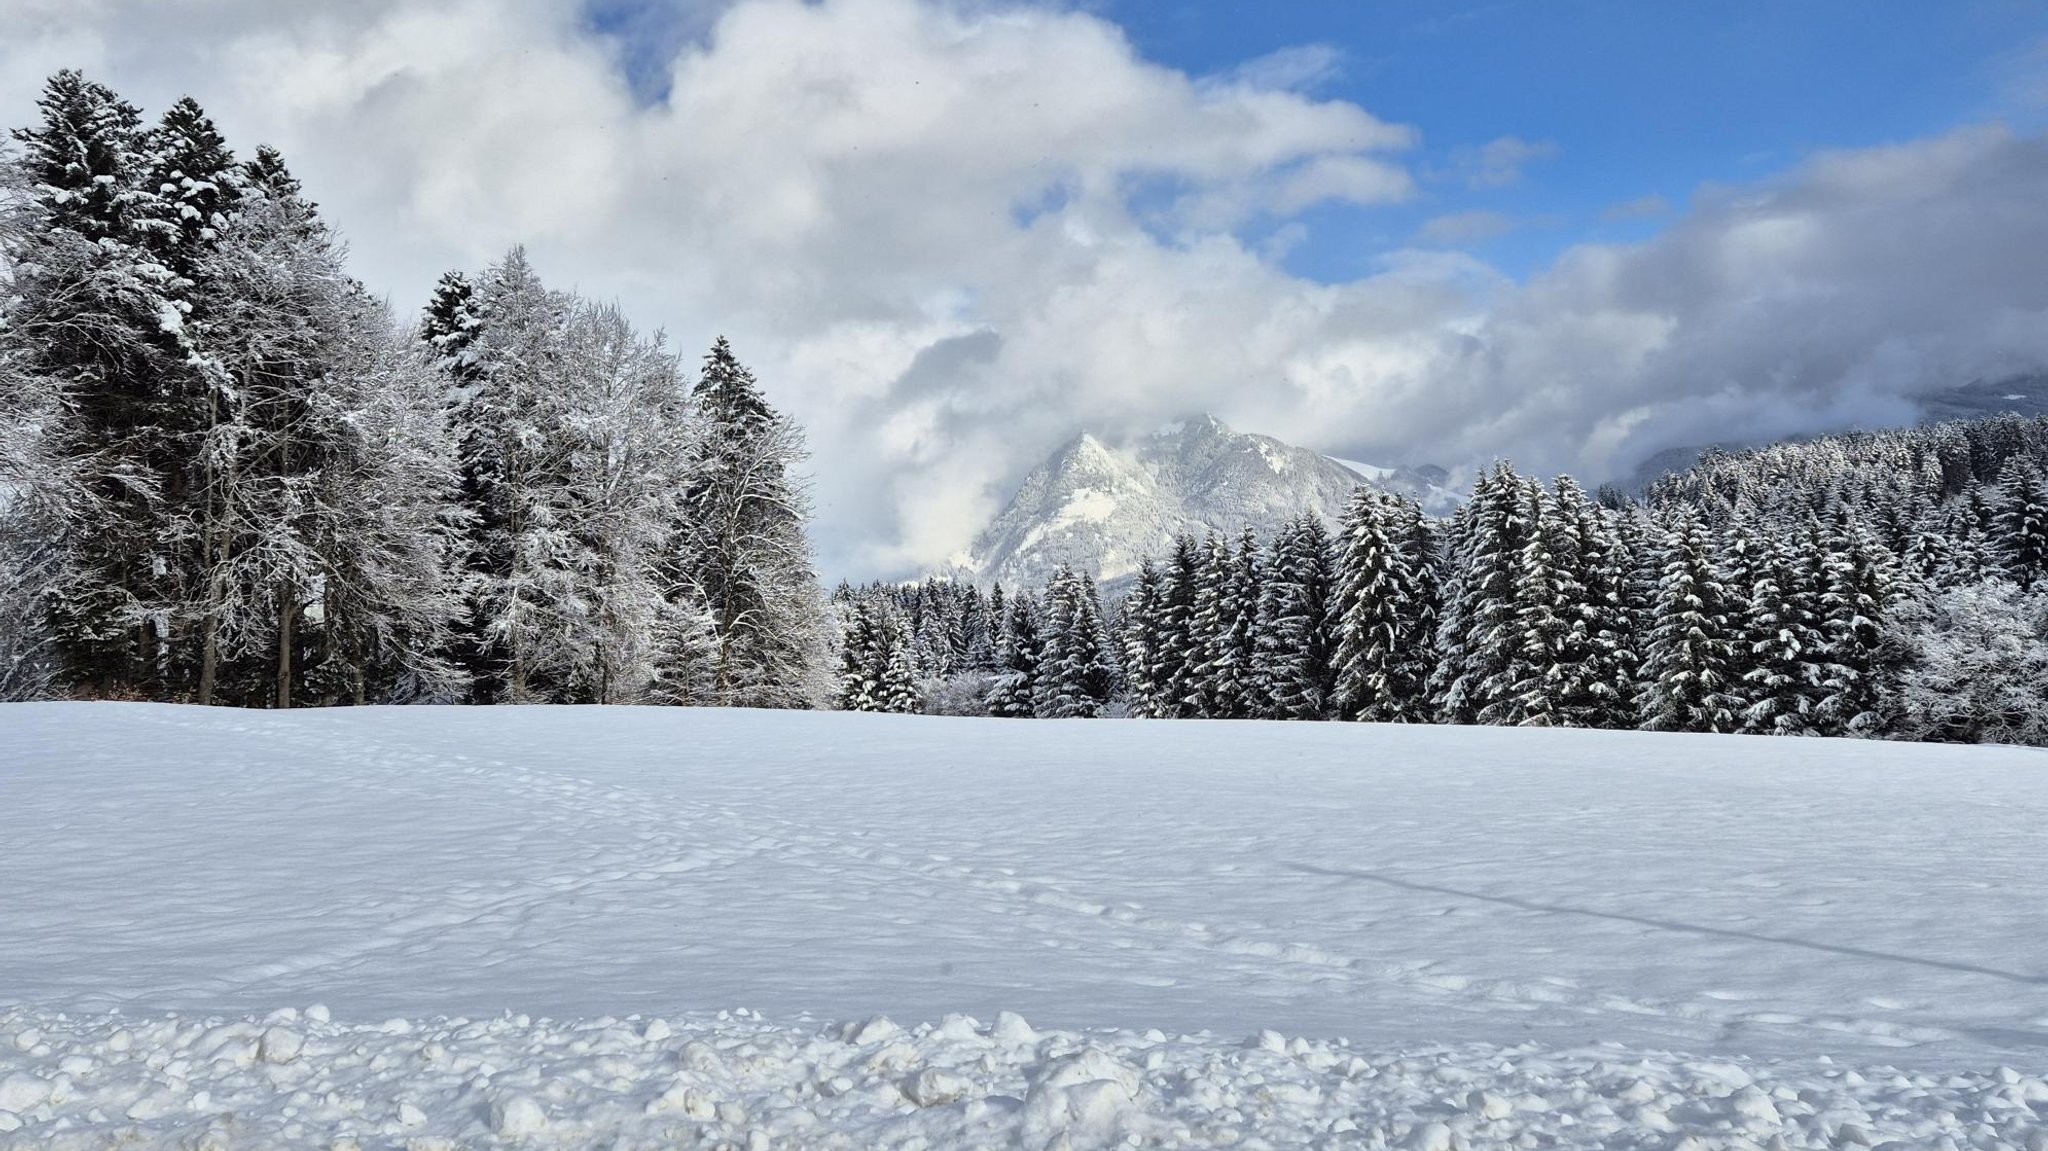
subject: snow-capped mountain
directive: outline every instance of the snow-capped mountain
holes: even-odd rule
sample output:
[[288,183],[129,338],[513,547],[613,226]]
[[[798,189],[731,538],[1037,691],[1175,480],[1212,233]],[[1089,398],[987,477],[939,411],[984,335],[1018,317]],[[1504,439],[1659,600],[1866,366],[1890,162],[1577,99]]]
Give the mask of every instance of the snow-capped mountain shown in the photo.
[[1234,534],[1249,526],[1264,535],[1300,513],[1313,512],[1334,523],[1353,489],[1363,482],[1413,495],[1434,511],[1454,504],[1443,470],[1431,467],[1384,468],[1335,459],[1261,435],[1236,431],[1206,414],[1176,423],[1143,437],[1115,442],[1084,431],[1027,475],[1016,495],[956,565],[976,580],[1035,586],[1044,582],[1064,562],[1111,584],[1134,573],[1144,556],[1163,556],[1178,533],[1216,530]]

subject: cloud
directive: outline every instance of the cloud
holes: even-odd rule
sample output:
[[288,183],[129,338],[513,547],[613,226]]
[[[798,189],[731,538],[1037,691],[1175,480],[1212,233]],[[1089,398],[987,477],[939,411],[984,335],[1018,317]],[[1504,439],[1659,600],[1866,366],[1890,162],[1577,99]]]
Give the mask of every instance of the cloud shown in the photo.
[[[813,440],[822,566],[834,577],[907,573],[960,551],[1028,468],[1074,430],[1136,431],[1196,410],[1355,459],[1460,464],[1507,454],[1538,470],[1575,469],[1595,481],[1665,446],[1907,416],[1924,390],[2048,362],[2048,157],[2039,138],[1980,128],[1878,150],[1823,155],[1773,181],[1703,192],[1659,237],[1632,247],[1580,247],[1525,284],[1453,249],[1386,252],[1365,278],[1331,285],[1292,276],[1280,262],[1289,247],[1318,241],[1294,215],[1318,204],[1378,205],[1413,194],[1404,159],[1417,134],[1352,104],[1302,94],[1314,68],[1266,66],[1206,80],[1145,61],[1114,25],[1079,10],[960,0],[752,0],[713,6],[654,63],[623,67],[618,33],[594,29],[584,9],[550,0],[297,0],[0,0],[0,122],[24,123],[43,74],[79,63],[154,110],[190,90],[242,146],[277,143],[351,242],[360,275],[409,310],[443,269],[480,266],[521,241],[551,283],[613,298],[692,354],[723,331]],[[1553,150],[1508,136],[1472,153],[1477,178],[1499,180]]]
[[1504,235],[1516,229],[1515,220],[1501,213],[1483,209],[1436,216],[1426,221],[1418,231],[1417,238],[1422,244],[1456,246],[1476,243]]
[[1220,86],[1241,86],[1264,90],[1305,91],[1334,80],[1342,75],[1345,58],[1343,51],[1334,45],[1317,43],[1283,48],[1238,64],[1210,80],[1210,84]]
[[1530,141],[1514,136],[1502,136],[1476,148],[1459,149],[1452,157],[1453,174],[1470,188],[1477,190],[1497,189],[1518,183],[1522,178],[1524,168],[1530,164],[1553,158],[1562,150],[1553,141]]

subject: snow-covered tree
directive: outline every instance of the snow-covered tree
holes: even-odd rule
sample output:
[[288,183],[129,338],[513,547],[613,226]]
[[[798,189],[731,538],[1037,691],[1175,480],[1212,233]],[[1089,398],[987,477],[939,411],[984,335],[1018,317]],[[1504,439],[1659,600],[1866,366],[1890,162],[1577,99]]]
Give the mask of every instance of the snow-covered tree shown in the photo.
[[1332,710],[1340,718],[1373,722],[1427,722],[1433,717],[1428,692],[1437,623],[1437,575],[1433,549],[1418,506],[1405,497],[1362,486],[1355,491],[1344,514],[1336,546],[1335,587],[1329,610],[1334,641]]
[[1259,590],[1253,671],[1259,715],[1266,718],[1312,720],[1330,718],[1333,687],[1332,657],[1334,644],[1330,606],[1334,584],[1331,544],[1321,519],[1311,514],[1292,519],[1274,538],[1271,561]]
[[707,355],[694,394],[704,424],[686,493],[692,582],[710,612],[717,641],[715,700],[728,706],[806,707],[813,701],[821,639],[818,627],[821,605],[805,532],[809,499],[796,470],[806,458],[800,433],[792,423],[769,406],[754,379],[721,337]]
[[2026,590],[2048,575],[2048,486],[2039,469],[2026,459],[2016,459],[2006,468],[1999,490],[1999,506],[1995,522],[2005,576]]
[[6,325],[0,333],[15,378],[56,399],[42,447],[69,467],[61,514],[49,522],[62,533],[46,603],[54,653],[72,690],[95,694],[168,694],[173,688],[168,634],[179,591],[168,507],[181,458],[171,379],[188,358],[177,296],[183,285],[156,253],[150,228],[160,217],[145,182],[150,162],[138,108],[73,70],[52,75],[38,100],[40,123],[13,133],[21,148],[15,178],[27,188],[7,205],[4,262],[12,271]]
[[1644,729],[1664,731],[1725,732],[1736,730],[1740,699],[1734,695],[1734,651],[1728,594],[1714,569],[1712,535],[1689,504],[1673,509],[1654,552],[1660,575],[1653,612],[1656,620],[1647,637],[1638,707]]
[[2048,598],[2038,591],[2028,592],[2005,580],[1995,580],[1942,590],[1911,615],[1910,659],[1902,673],[1900,734],[1903,738],[1952,742],[2048,745]]
[[1034,686],[1033,708],[1038,716],[1048,718],[1079,718],[1099,716],[1117,690],[1117,671],[1093,581],[1064,564],[1049,583],[1045,593],[1042,653]]
[[1010,599],[1004,631],[998,646],[998,673],[986,700],[991,715],[1010,718],[1028,718],[1036,715],[1038,687],[1043,646],[1038,625],[1036,609],[1029,596],[1020,591]]
[[1477,479],[1472,498],[1453,521],[1450,563],[1443,596],[1431,690],[1441,721],[1453,723],[1476,723],[1510,696],[1518,680],[1514,663],[1519,644],[1518,582],[1522,572],[1522,554],[1532,530],[1533,484],[1502,463]]

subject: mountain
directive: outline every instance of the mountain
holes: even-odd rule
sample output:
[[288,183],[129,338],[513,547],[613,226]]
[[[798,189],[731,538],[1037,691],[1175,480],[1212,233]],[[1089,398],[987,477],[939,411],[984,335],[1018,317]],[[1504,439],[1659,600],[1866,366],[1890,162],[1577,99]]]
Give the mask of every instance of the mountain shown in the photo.
[[1210,416],[1198,416],[1135,439],[1114,442],[1086,432],[1069,441],[1027,476],[1016,495],[955,565],[968,578],[1031,586],[1043,584],[1063,562],[1093,573],[1106,584],[1131,576],[1144,556],[1164,557],[1177,533],[1216,530],[1234,535],[1249,526],[1264,535],[1302,512],[1314,512],[1334,523],[1353,489],[1363,482],[1413,495],[1434,511],[1456,504],[1438,468],[1385,468],[1334,459],[1261,435],[1237,432]]

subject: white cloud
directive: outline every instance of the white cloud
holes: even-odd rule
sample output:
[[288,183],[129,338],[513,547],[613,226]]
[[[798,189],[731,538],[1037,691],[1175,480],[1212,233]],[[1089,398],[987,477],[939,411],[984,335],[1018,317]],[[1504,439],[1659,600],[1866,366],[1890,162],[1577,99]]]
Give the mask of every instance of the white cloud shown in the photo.
[[[375,0],[344,6],[245,0],[0,0],[0,121],[22,123],[44,73],[80,63],[153,109],[190,90],[242,146],[277,143],[352,242],[360,273],[409,309],[446,267],[477,267],[522,240],[550,281],[622,301],[692,352],[722,330],[813,437],[826,570],[853,576],[909,570],[957,552],[1025,469],[1074,429],[1138,430],[1196,410],[1354,458],[1461,463],[1507,452],[1534,467],[1605,474],[1665,445],[1905,414],[1915,390],[2048,361],[2048,163],[2039,140],[1986,129],[1870,152],[1825,156],[1773,184],[1707,193],[1662,236],[1637,248],[1580,248],[1524,286],[1455,251],[1394,252],[1366,279],[1328,286],[1291,276],[1275,262],[1292,245],[1316,242],[1286,218],[1313,203],[1383,204],[1413,190],[1399,159],[1416,135],[1350,104],[1302,96],[1315,60],[1274,61],[1205,81],[1142,60],[1113,25],[1078,11],[947,0],[740,0],[676,57],[666,104],[636,102],[607,43],[582,29],[574,5],[537,0]],[[1508,137],[1474,153],[1473,179],[1497,181],[1552,150]],[[1234,238],[1247,221],[1275,225],[1259,247]]]
[[1514,136],[1502,136],[1478,147],[1457,150],[1453,158],[1455,173],[1469,187],[1475,189],[1495,189],[1518,183],[1522,177],[1524,168],[1530,164],[1553,158],[1561,151],[1554,141],[1530,141]]

